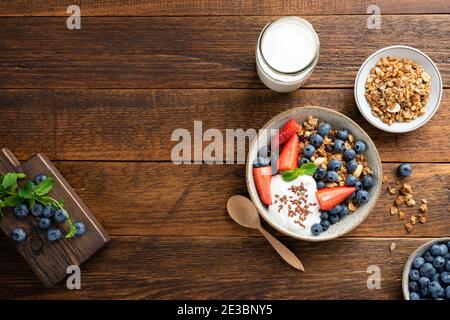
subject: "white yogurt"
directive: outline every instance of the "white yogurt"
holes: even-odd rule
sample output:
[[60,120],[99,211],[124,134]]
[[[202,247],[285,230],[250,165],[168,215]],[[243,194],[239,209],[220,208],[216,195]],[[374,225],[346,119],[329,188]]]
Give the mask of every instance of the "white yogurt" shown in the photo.
[[[298,235],[311,235],[311,226],[316,223],[320,223],[320,210],[317,199],[315,194],[317,190],[315,180],[310,176],[301,176],[290,182],[285,182],[280,174],[278,174],[272,177],[270,187],[271,193],[272,205],[269,205],[269,217],[272,223],[279,228]],[[299,220],[297,215],[290,217],[288,213],[295,207],[289,200],[298,200],[299,196],[289,188],[293,186],[300,186],[302,183],[305,189],[304,196],[306,201],[302,206],[308,204],[308,209],[309,213],[304,221],[300,221],[303,226],[295,222]],[[280,200],[284,195],[289,201],[284,205]],[[287,203],[291,205],[291,209],[289,209]],[[280,205],[284,206],[280,209]]]

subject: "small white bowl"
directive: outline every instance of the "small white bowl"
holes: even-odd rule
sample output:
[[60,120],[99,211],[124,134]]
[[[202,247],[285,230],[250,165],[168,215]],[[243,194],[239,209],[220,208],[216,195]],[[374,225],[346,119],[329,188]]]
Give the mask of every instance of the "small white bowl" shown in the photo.
[[[437,110],[441,100],[443,88],[442,87],[442,79],[438,69],[432,60],[424,53],[417,49],[408,46],[400,45],[396,45],[383,48],[377,51],[367,58],[360,68],[355,81],[354,92],[356,102],[360,111],[367,121],[376,127],[387,132],[398,133],[403,133],[412,131],[422,126],[431,119]],[[406,58],[414,61],[420,65],[431,77],[431,90],[429,100],[426,106],[426,113],[409,122],[395,122],[391,125],[386,124],[372,114],[370,106],[365,96],[365,84],[371,70],[381,57],[391,56],[399,58]]]

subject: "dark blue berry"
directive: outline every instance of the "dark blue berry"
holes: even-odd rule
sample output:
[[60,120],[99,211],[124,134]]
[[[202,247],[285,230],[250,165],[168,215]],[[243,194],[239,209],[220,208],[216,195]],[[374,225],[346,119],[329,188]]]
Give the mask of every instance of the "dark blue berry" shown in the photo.
[[339,216],[336,214],[330,214],[328,220],[331,223],[329,224],[334,224],[338,222],[339,220]]
[[329,210],[329,214],[336,214],[340,213],[343,209],[344,206],[341,204],[338,205],[334,207]]
[[347,171],[350,173],[352,173],[356,170],[358,165],[356,161],[356,160],[353,159],[353,160],[348,161],[346,164]]
[[43,181],[47,179],[48,177],[42,173],[39,174],[35,177],[34,182],[37,186],[38,185]]
[[309,139],[311,144],[317,148],[321,146],[323,142],[323,137],[321,135],[317,134],[313,134]]
[[339,139],[336,139],[334,142],[334,151],[339,152],[343,152],[345,148],[345,142]]
[[410,296],[410,300],[421,300],[419,294],[415,292],[411,292],[409,298]]
[[50,205],[48,205],[44,207],[42,211],[42,217],[49,218],[51,218],[53,216],[54,212],[54,210],[52,206]]
[[440,280],[440,273],[436,272],[437,273],[433,275],[430,280],[432,281],[436,281],[439,282]]
[[63,210],[59,209],[57,210],[56,210],[54,214],[54,218],[57,223],[62,224],[66,222],[67,218],[67,216]]
[[448,247],[444,244],[440,244],[441,251],[441,255],[444,256],[449,252]]
[[257,160],[260,165],[260,166],[264,167],[265,166],[269,166],[270,164],[270,158],[266,157],[258,157]]
[[442,287],[439,282],[435,281],[432,281],[428,287],[428,289],[431,295],[435,298],[440,296],[441,294]]
[[401,176],[406,177],[411,175],[412,174],[412,170],[411,166],[407,163],[401,163],[398,167],[398,172]]
[[38,226],[40,229],[47,230],[49,227],[50,229],[51,224],[51,220],[48,218],[40,218],[38,222]]
[[358,142],[357,140],[354,146],[354,149],[357,154],[361,154],[365,152],[366,150],[366,146],[365,142],[364,142],[360,140]]
[[337,137],[342,140],[344,140],[344,141],[348,139],[349,135],[349,133],[346,129],[342,128],[343,129],[339,129],[337,133]]
[[305,164],[309,162],[311,161],[307,158],[303,157],[301,158],[300,158],[298,162],[300,168],[303,164]]
[[354,186],[356,187],[357,191],[359,191],[363,190],[363,186],[361,181],[358,180],[358,182],[357,180]]
[[310,158],[314,154],[316,150],[314,146],[310,144],[309,144],[304,148],[304,152],[303,153],[305,157]]
[[321,181],[318,181],[316,184],[317,189],[320,189],[325,188],[326,184],[325,186],[325,182]]
[[423,254],[423,258],[424,258],[426,262],[431,262],[435,259],[434,258],[430,251],[428,251]]
[[43,209],[43,206],[40,204],[38,203],[36,204],[30,209],[31,213],[34,217],[40,217],[42,213]]
[[347,199],[348,200],[353,200],[354,199],[356,195],[356,191],[352,193]]
[[450,298],[450,286],[447,286],[446,290],[445,291],[445,295],[449,300]]
[[18,228],[14,230],[13,231],[11,234],[11,237],[14,241],[19,242],[20,242],[24,241],[26,237],[26,233],[25,233],[24,229],[20,228]]
[[344,160],[348,161],[352,160],[356,157],[356,153],[353,149],[349,148],[351,149],[346,149],[344,152]]
[[320,214],[320,219],[323,220],[327,220],[329,216],[327,212],[325,211],[321,211]]
[[444,267],[445,263],[445,259],[441,256],[436,256],[438,257],[435,257],[432,263],[435,268],[438,269],[442,269]]
[[362,183],[364,188],[367,190],[371,189],[372,188],[374,184],[372,176],[369,175],[365,175],[361,180]]
[[420,290],[420,294],[423,296],[421,297],[428,297],[430,294],[428,288],[430,286],[424,286],[426,287],[422,287]]
[[439,244],[435,244],[431,247],[430,251],[433,256],[437,256],[442,254],[441,252],[441,248]]
[[337,172],[333,171],[328,171],[326,174],[326,180],[329,182],[333,182],[337,181],[339,177]]
[[364,190],[359,190],[361,191],[357,191],[355,199],[360,204],[364,204],[368,202],[370,197],[368,192]]
[[436,270],[431,263],[427,262],[421,266],[419,270],[421,275],[430,279],[436,274]]
[[28,216],[29,210],[27,206],[27,205],[22,203],[22,204],[17,205],[14,210],[16,218],[24,218]]
[[349,210],[347,206],[345,205],[339,213],[338,216],[339,214],[340,219],[342,219],[348,215],[349,214]]
[[324,137],[329,133],[331,129],[331,125],[327,123],[321,123],[317,131],[317,133]]
[[357,178],[352,175],[348,175],[345,181],[345,185],[348,186],[354,186],[356,184]]
[[322,227],[323,231],[329,230],[328,229],[330,226],[330,222],[327,220],[322,220],[320,223]]
[[418,269],[425,263],[425,259],[422,257],[417,257],[413,260],[412,265],[414,268]]
[[60,230],[55,228],[52,228],[48,230],[47,236],[48,240],[52,242],[61,240],[62,234]]
[[426,277],[421,277],[418,281],[418,283],[421,288],[426,287],[430,284],[431,280]]
[[324,178],[326,174],[326,170],[321,167],[318,167],[315,172],[313,176],[313,177],[316,181],[319,180],[323,179]]
[[86,227],[84,223],[79,221],[78,221],[74,223],[74,225],[77,231],[76,230],[75,236],[78,237],[84,235],[86,231]]
[[441,273],[440,277],[440,281],[445,284],[450,284],[450,273],[445,271]]
[[415,281],[410,281],[408,287],[409,287],[409,291],[412,292],[418,292],[420,288],[419,287],[418,283]]
[[313,235],[319,235],[323,230],[322,225],[318,223],[316,223],[311,226],[311,231]]
[[411,269],[409,273],[409,279],[412,281],[418,281],[420,279],[420,275],[419,270],[415,269]]
[[269,146],[264,146],[260,148],[258,152],[258,155],[262,157],[269,158],[271,157],[271,147]]
[[328,170],[334,171],[338,171],[341,167],[342,165],[341,161],[337,159],[335,159],[331,160],[328,164]]
[[444,267],[445,270],[450,272],[450,259],[447,259]]

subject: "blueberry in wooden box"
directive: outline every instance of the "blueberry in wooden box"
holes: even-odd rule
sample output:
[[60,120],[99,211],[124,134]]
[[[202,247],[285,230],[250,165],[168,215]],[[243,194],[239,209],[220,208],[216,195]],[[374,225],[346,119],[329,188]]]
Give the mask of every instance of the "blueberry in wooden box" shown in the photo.
[[14,241],[19,252],[30,265],[37,276],[46,286],[51,287],[63,279],[66,275],[67,268],[72,265],[80,265],[106,244],[109,240],[109,236],[80,198],[49,160],[43,154],[38,154],[21,164],[8,149],[2,149],[0,153],[0,175],[2,184],[0,188],[0,207],[1,211],[0,228]]

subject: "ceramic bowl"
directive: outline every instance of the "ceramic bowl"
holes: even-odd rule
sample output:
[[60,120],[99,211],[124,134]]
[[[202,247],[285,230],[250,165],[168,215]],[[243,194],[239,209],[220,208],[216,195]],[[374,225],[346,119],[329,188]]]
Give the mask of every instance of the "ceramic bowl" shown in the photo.
[[[383,48],[377,51],[367,58],[360,68],[355,81],[354,92],[356,102],[360,111],[369,123],[382,130],[394,133],[402,133],[412,131],[422,126],[431,119],[438,109],[441,99],[443,90],[442,85],[442,79],[438,69],[431,59],[424,53],[417,49],[408,46],[398,45]],[[365,96],[365,84],[371,70],[381,57],[391,56],[399,58],[408,58],[418,63],[431,77],[431,88],[429,100],[426,106],[426,113],[409,122],[395,122],[391,125],[386,124],[377,117],[372,114],[370,106]]]
[[326,231],[317,236],[312,235],[299,235],[292,232],[280,225],[276,225],[270,218],[267,207],[260,200],[253,179],[253,164],[257,156],[259,147],[265,145],[269,145],[272,138],[265,134],[260,133],[256,139],[254,139],[250,146],[246,164],[246,176],[247,188],[251,198],[262,218],[274,228],[284,234],[298,239],[310,241],[323,241],[337,238],[347,233],[362,223],[374,207],[381,191],[382,167],[379,155],[373,142],[364,130],[348,117],[340,113],[327,108],[312,106],[305,106],[292,109],[282,113],[273,118],[264,125],[263,129],[281,128],[288,119],[294,118],[300,123],[304,122],[308,116],[313,116],[322,121],[330,123],[333,128],[346,128],[358,139],[365,141],[367,145],[367,150],[365,154],[367,156],[369,166],[374,172],[374,186],[370,191],[370,202],[359,207],[357,211],[349,215],[332,226]]
[[429,241],[422,245],[411,254],[404,267],[402,279],[402,288],[405,301],[406,300],[410,300],[409,283],[409,273],[411,269],[412,263],[415,258],[422,255],[423,254],[433,245],[437,243],[443,242],[445,243],[449,241],[450,241],[450,238],[446,237],[444,238],[440,238]]

